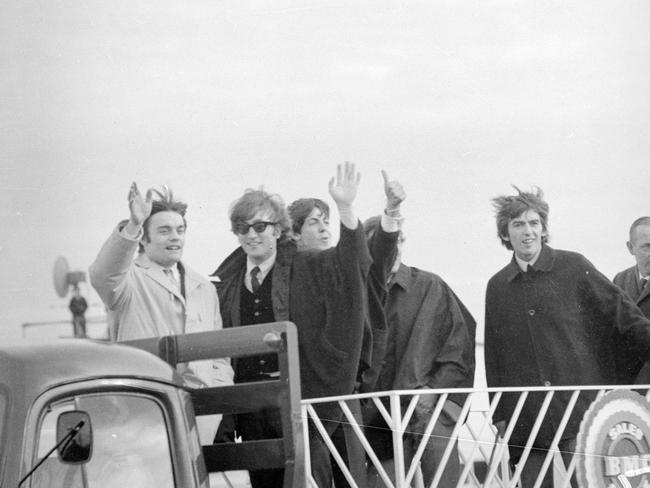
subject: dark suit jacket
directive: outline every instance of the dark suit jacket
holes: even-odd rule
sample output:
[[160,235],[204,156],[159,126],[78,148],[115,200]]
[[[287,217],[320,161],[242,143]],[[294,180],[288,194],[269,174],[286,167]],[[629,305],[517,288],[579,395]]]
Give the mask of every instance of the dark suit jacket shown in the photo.
[[[640,286],[637,267],[634,266],[618,273],[614,278],[614,283],[626,292],[643,312],[646,317],[650,318],[650,285],[646,286],[642,294]],[[621,362],[619,365],[620,375],[623,379],[627,375],[632,377],[637,384],[646,384],[650,383],[650,364],[644,364],[644,359],[627,353],[630,349],[627,343],[622,339],[617,346],[621,348]]]
[[[312,398],[350,394],[354,390],[361,352],[367,305],[367,278],[371,261],[362,225],[359,223],[355,231],[341,225],[340,238],[336,247],[321,251],[298,252],[293,242],[284,240],[278,243],[276,260],[271,273],[266,279],[272,278],[272,297],[275,321],[290,320],[295,323],[298,330],[302,398]],[[246,268],[246,255],[240,246],[219,267],[213,275],[221,280],[215,283],[219,297],[224,328],[240,326],[240,294]],[[339,406],[319,403],[315,408],[322,419],[338,419],[342,415]],[[333,430],[337,424],[327,423],[326,428]]]
[[634,266],[618,273],[614,278],[614,283],[624,290],[636,303],[641,309],[647,317],[650,317],[650,285],[646,286],[646,287],[642,294],[640,287],[637,267]]

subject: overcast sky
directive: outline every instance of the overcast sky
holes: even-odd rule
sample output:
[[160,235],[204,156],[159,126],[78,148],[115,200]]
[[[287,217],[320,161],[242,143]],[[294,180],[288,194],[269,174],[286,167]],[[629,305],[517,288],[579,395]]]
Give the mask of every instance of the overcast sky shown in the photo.
[[[634,263],[625,246],[629,225],[637,216],[650,214],[648,166],[650,147],[650,2],[636,1],[277,1],[136,1],[4,0],[0,5],[0,265],[4,279],[0,285],[0,339],[19,337],[23,322],[68,319],[67,300],[55,295],[51,273],[56,257],[65,256],[73,269],[86,270],[116,222],[127,216],[126,194],[133,179],[143,188],[168,184],[189,203],[186,261],[199,272],[210,273],[237,243],[228,229],[227,208],[246,188],[261,185],[289,201],[306,195],[328,199],[327,182],[339,162],[356,162],[363,178],[357,207],[363,219],[383,209],[381,169],[402,182],[407,192],[405,262],[440,274],[466,303],[482,328],[485,284],[511,257],[497,240],[490,198],[512,191],[510,185],[542,187],[550,204],[551,245],[584,253],[607,277]],[[89,316],[101,315],[100,301],[87,284],[81,289],[92,304]]]

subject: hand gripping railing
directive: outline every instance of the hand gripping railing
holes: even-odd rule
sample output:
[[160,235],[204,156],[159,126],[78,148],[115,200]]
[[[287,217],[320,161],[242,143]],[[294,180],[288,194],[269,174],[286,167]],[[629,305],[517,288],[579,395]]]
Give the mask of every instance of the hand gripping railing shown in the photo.
[[[554,488],[576,486],[576,466],[581,457],[594,456],[605,456],[601,453],[560,452],[560,446],[567,428],[576,419],[571,417],[578,402],[599,401],[608,391],[633,389],[650,399],[650,392],[647,385],[621,386],[601,386],[588,387],[483,388],[479,389],[427,390],[423,389],[386,392],[302,400],[303,432],[307,432],[307,424],[310,419],[351,487],[429,488],[453,486],[466,488],[491,487],[513,488],[521,486],[521,475],[533,448],[535,439],[542,430],[547,434],[549,425],[554,424],[548,448],[541,450],[545,455],[533,484],[522,488],[540,488],[546,473],[554,473]],[[343,414],[343,422],[348,422],[366,453],[368,471],[373,473],[374,479],[354,479],[351,471],[329,437],[313,405],[326,402],[337,402]],[[378,446],[373,444],[366,435],[370,427],[356,420],[347,404],[355,401],[374,406],[390,431],[393,454],[392,463],[381,462],[377,453]],[[457,405],[457,418],[449,427],[450,432],[436,466],[425,471],[433,472],[426,481],[422,476],[421,463],[428,439],[434,435],[434,428],[444,414],[452,393],[456,402],[460,397],[462,405]],[[532,422],[517,447],[522,455],[513,470],[509,462],[509,444],[514,442],[517,423],[521,420],[523,411]],[[506,395],[513,399],[511,413],[500,436],[493,422],[493,416],[503,402]],[[427,398],[435,398],[434,403],[429,402],[428,418],[414,433],[412,420],[420,402]],[[649,468],[624,470],[618,477],[618,486],[627,488],[639,485],[630,483],[627,478],[648,474]],[[457,456],[460,463],[452,485],[445,477],[445,469],[452,456]],[[310,471],[308,438],[305,434],[307,479],[310,487],[316,488]],[[405,448],[408,437],[418,440],[407,454]],[[561,411],[557,410],[558,402],[552,403],[555,396],[562,396]],[[554,412],[552,423],[546,417],[552,407]]]
[[130,341],[124,343],[149,351],[173,365],[189,362],[221,358],[234,358],[269,353],[277,353],[280,375],[277,379],[218,387],[191,389],[195,415],[230,414],[248,412],[271,407],[279,407],[282,424],[283,438],[207,445],[202,446],[208,472],[285,468],[284,488],[305,488],[305,481],[303,427],[300,417],[300,377],[296,326],[289,322],[271,323],[213,331]]

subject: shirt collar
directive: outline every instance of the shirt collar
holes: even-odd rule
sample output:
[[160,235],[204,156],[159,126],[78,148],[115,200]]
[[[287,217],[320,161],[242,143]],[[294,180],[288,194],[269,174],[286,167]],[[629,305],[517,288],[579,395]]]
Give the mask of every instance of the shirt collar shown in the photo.
[[166,268],[164,269],[170,269],[177,283],[180,283],[180,273],[179,269],[178,264],[174,264],[172,267]]
[[265,278],[274,264],[278,252],[274,248],[272,255],[260,264],[253,263],[247,256],[246,263],[246,275],[249,276],[252,269],[257,266],[260,270],[258,277],[260,283],[264,281]]
[[170,267],[164,267],[152,260],[147,256],[145,252],[139,252],[136,258],[136,262],[142,267],[153,269],[165,270],[166,269],[171,269],[174,274],[178,275],[179,271],[178,264],[180,263],[176,263]]
[[534,266],[534,265],[537,261],[541,252],[541,247],[540,250],[536,256],[534,256],[531,260],[527,261],[525,261],[517,256],[518,255],[514,254],[515,259],[521,271],[526,272],[528,268],[528,266]]
[[[547,272],[550,271],[553,265],[555,257],[555,251],[550,246],[543,244],[540,252],[533,264],[535,269],[534,270]],[[516,257],[513,252],[513,257],[506,269],[506,280],[511,281],[517,276],[523,272]]]
[[393,285],[398,285],[406,291],[408,288],[410,281],[410,274],[409,269],[405,264],[401,263],[397,271],[393,276],[393,277],[390,281],[388,288],[390,289]]

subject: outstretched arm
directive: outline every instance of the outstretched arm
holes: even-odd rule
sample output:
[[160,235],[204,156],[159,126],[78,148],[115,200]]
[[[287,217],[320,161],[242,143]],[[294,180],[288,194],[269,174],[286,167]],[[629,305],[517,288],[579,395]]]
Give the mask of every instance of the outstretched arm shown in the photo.
[[337,176],[332,178],[329,183],[329,190],[330,194],[337,206],[341,223],[351,230],[357,229],[358,221],[353,205],[357,192],[360,181],[360,174],[356,172],[354,163],[346,162],[343,169],[340,164],[337,167]]
[[133,255],[137,248],[143,223],[150,214],[152,190],[148,190],[144,199],[134,181],[131,185],[128,195],[130,217],[125,227],[113,232],[104,244],[90,268],[89,273],[91,283],[98,293],[105,305],[111,309],[115,308],[120,301],[124,299],[126,291],[123,285],[128,271],[132,265]]

